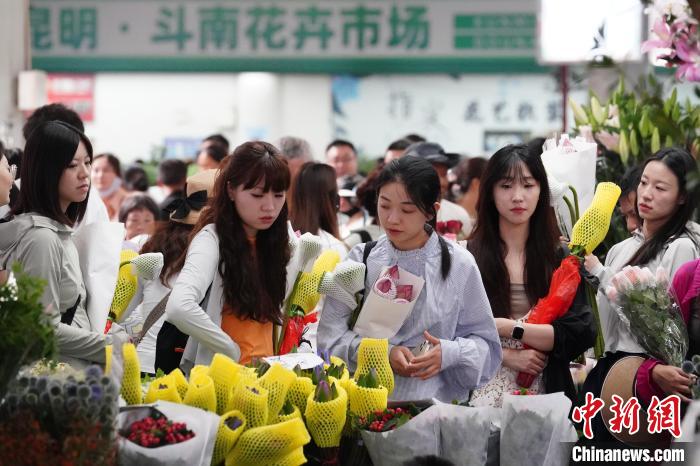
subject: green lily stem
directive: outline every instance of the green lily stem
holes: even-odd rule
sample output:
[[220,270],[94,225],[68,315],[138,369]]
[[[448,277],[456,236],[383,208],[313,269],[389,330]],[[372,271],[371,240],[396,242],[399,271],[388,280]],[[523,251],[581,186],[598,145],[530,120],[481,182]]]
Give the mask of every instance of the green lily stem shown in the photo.
[[[580,217],[579,206],[579,200],[578,195],[576,190],[573,186],[569,185],[569,190],[572,192],[574,201],[573,203],[575,208],[575,212],[576,220],[575,219],[576,223]],[[572,226],[574,222],[573,221]]]
[[596,324],[597,334],[594,346],[595,359],[600,359],[604,353],[605,348],[602,325],[601,326],[600,316],[596,299],[596,289],[588,283],[585,284],[587,297],[592,309]]
[[577,220],[575,217],[575,210],[570,200],[565,196],[564,195],[563,199],[566,204],[569,211],[571,221],[572,231],[573,233],[573,226],[576,222]]

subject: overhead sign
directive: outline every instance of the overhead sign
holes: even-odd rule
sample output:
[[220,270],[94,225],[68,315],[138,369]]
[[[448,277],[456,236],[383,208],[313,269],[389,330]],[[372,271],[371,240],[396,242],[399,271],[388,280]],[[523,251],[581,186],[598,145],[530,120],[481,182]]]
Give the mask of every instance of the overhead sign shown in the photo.
[[536,3],[515,0],[483,1],[425,0],[421,1],[307,0],[266,1],[260,0],[31,0],[30,17],[33,67],[56,71],[159,70],[333,72],[387,72],[540,71],[535,62]]

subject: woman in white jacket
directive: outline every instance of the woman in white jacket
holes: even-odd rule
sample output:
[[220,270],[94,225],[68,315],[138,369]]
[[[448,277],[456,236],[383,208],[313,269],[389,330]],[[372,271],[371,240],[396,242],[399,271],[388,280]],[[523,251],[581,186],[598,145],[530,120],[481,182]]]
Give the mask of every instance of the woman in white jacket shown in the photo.
[[23,182],[18,203],[12,211],[13,220],[0,225],[0,268],[7,268],[18,261],[26,274],[46,280],[42,302],[50,311],[54,323],[60,360],[80,366],[93,362],[105,362],[105,345],[112,344],[115,338],[120,341],[126,340],[126,334],[118,325],[113,326],[108,335],[93,330],[86,309],[86,291],[80,267],[78,253],[72,239],[73,227],[85,214],[90,186],[90,169],[92,158],[92,146],[86,136],[73,126],[59,121],[51,121],[42,124],[33,131],[26,144],[21,173]]
[[280,322],[280,309],[284,299],[286,279],[286,266],[290,258],[287,218],[286,192],[291,181],[287,164],[275,147],[268,143],[255,141],[241,144],[223,165],[214,188],[214,196],[208,208],[202,213],[186,255],[181,257],[183,265],[166,307],[167,319],[190,337],[183,358],[183,365],[186,369],[193,364],[208,364],[215,353],[222,353],[244,364],[256,358],[272,355],[273,324]]

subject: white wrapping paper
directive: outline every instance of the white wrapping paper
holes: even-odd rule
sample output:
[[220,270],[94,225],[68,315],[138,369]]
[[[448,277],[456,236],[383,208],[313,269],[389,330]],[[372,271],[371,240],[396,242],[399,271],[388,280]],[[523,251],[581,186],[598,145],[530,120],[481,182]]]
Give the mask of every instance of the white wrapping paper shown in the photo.
[[[591,204],[595,190],[596,180],[596,170],[597,144],[593,142],[587,142],[584,138],[578,137],[571,140],[574,152],[568,152],[552,139],[546,141],[544,151],[541,157],[548,176],[554,177],[559,182],[573,186],[577,192],[579,200],[579,212],[583,213],[587,207]],[[558,216],[564,220],[568,231],[571,232],[572,226],[568,208],[562,198],[555,207]],[[573,202],[571,193],[565,193],[569,198]]]
[[[120,436],[118,445],[119,449],[118,458],[120,466],[158,466],[162,465],[175,466],[207,465],[211,463],[220,417],[213,413],[185,405],[161,401],[151,404],[173,422],[184,422],[189,430],[195,433],[194,437],[181,443],[154,448],[148,448],[142,447]],[[141,418],[135,413],[127,410],[120,413],[117,421],[119,430],[127,428],[133,422]]]
[[405,462],[417,456],[433,455],[440,456],[440,412],[437,406],[432,406],[419,414],[402,426],[387,432],[373,432],[362,430],[361,435],[371,458],[374,466],[403,466]]
[[499,421],[501,414],[501,409],[490,407],[483,407],[477,408],[441,403],[436,405],[439,412],[442,458],[449,460],[456,465],[473,466],[481,466],[487,463],[489,440],[491,434],[493,421]]
[[[371,338],[391,338],[397,333],[412,310],[424,286],[424,279],[399,268],[400,285],[413,285],[413,293],[411,302],[395,302],[379,296],[372,287],[365,301],[353,330],[361,336]],[[384,276],[389,267],[384,267],[380,274],[380,278]]]
[[79,254],[81,271],[88,295],[87,310],[92,332],[104,332],[109,310],[113,297],[117,281],[121,247],[124,236],[124,224],[114,222],[95,222],[80,225],[73,234],[73,240]]
[[579,438],[568,416],[572,402],[561,392],[549,394],[525,396],[506,394],[503,400],[500,451],[500,466],[518,466],[534,464],[545,466],[567,465],[574,442]]

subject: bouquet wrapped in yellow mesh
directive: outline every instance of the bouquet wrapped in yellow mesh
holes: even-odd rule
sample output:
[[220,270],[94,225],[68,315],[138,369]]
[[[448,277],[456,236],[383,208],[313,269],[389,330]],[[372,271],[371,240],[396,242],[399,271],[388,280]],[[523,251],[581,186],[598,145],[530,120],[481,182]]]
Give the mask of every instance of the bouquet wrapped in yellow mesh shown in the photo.
[[373,368],[367,375],[362,377],[359,381],[351,380],[348,384],[348,394],[350,405],[350,411],[353,415],[361,417],[368,417],[372,412],[379,411],[383,411],[387,408],[388,398],[388,392],[386,388],[378,384],[376,378]]
[[238,411],[234,410],[226,413],[221,416],[218,430],[211,464],[214,466],[220,465],[225,459],[246,427],[246,421],[244,416]]
[[206,411],[216,412],[217,403],[215,390],[213,381],[209,376],[200,374],[191,380],[187,392],[183,401],[184,404],[202,409]]
[[329,376],[335,377],[343,388],[346,388],[346,385],[350,377],[349,372],[345,363],[341,358],[334,356],[330,356],[330,364],[324,364],[324,368],[325,368]]
[[178,367],[165,377],[174,382],[177,390],[180,397],[184,399],[189,387],[189,383],[180,369]]
[[383,339],[362,338],[358,351],[358,359],[357,368],[354,377],[356,381],[361,376],[367,374],[372,367],[376,370],[378,379],[380,385],[386,388],[389,394],[393,393],[394,383],[394,377],[392,369],[389,362],[388,353],[388,339]]
[[322,448],[330,448],[339,446],[342,432],[346,422],[348,397],[345,390],[336,383],[321,380],[318,385],[314,394],[310,395],[308,399],[305,414],[308,429],[316,444]]
[[114,321],[118,321],[123,313],[127,308],[137,289],[137,276],[131,262],[139,254],[132,250],[122,250],[120,254],[120,263],[116,287],[111,305],[109,311],[109,318]]
[[275,421],[286,399],[288,390],[297,377],[295,373],[290,370],[286,369],[280,364],[273,364],[258,381],[260,385],[268,391],[268,414],[267,423],[271,423]]
[[204,375],[209,375],[209,366],[203,365],[195,365],[190,371],[189,377],[191,379],[201,374]]
[[607,234],[615,207],[621,192],[620,187],[613,183],[609,182],[604,182],[598,184],[591,204],[579,219],[573,227],[571,239],[569,246],[573,254],[582,257],[592,252],[604,239]]
[[248,428],[260,427],[266,425],[268,420],[268,390],[264,388],[256,382],[240,384],[236,387],[230,400],[227,411],[236,410],[240,411],[246,419]]
[[296,466],[304,464],[306,460],[303,454],[303,446],[310,442],[310,436],[301,419],[297,418],[284,422],[270,425],[247,429],[241,436],[233,449],[226,458],[226,466],[268,466],[272,465],[281,466]]
[[284,405],[277,418],[277,422],[285,422],[295,418],[299,418],[302,419],[301,410],[300,412],[299,408],[287,400]]
[[[313,261],[323,252],[320,237],[305,232],[298,240],[293,260],[297,265],[297,272],[293,286],[289,295],[284,304],[283,319],[279,332],[273,332],[273,347],[276,354],[286,354],[299,344],[303,330],[304,325],[314,320],[305,320],[307,308],[309,312],[318,300],[318,285],[323,274],[322,272],[311,272]],[[288,276],[292,272],[288,271]]]
[[141,376],[140,365],[137,352],[135,346],[131,343],[125,343],[123,346],[123,363],[124,367],[122,379],[121,394],[128,405],[140,404],[142,401]]
[[223,354],[216,353],[213,358],[209,368],[208,374],[214,382],[217,403],[216,412],[219,414],[223,414],[227,407],[234,387],[238,378],[238,374],[243,367]]
[[[621,192],[620,187],[610,182],[604,182],[598,184],[591,204],[579,219],[573,227],[571,241],[569,245],[572,254],[582,259],[593,251],[604,239],[607,234],[615,207]],[[605,346],[602,328],[595,295],[597,290],[590,284],[586,283],[586,290],[588,301],[592,308],[597,328],[597,335],[593,350],[597,359],[603,356]]]
[[301,376],[297,376],[289,388],[287,395],[287,399],[294,405],[298,407],[301,413],[304,413],[306,408],[306,403],[309,396],[314,391],[314,387],[313,383],[309,377]]
[[181,404],[182,400],[178,392],[176,384],[174,380],[167,377],[161,377],[152,381],[147,391],[144,402],[147,403],[151,403],[160,400]]

